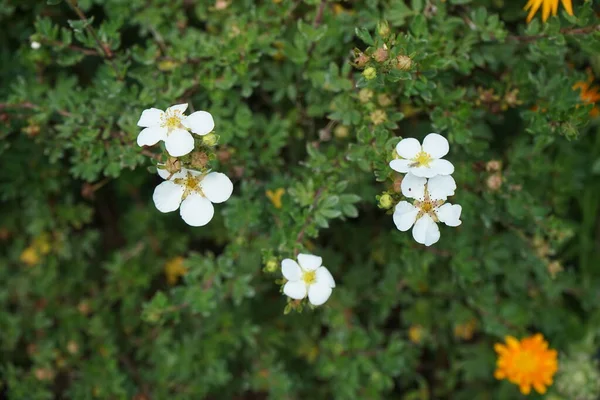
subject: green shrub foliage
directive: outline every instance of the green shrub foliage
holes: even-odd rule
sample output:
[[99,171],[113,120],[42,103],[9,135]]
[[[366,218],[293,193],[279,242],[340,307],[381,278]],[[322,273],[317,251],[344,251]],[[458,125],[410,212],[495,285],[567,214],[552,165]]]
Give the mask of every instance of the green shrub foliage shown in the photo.
[[[497,358],[493,347],[508,335],[522,338],[539,332],[559,354],[560,385],[550,385],[548,399],[597,398],[596,336],[599,332],[600,271],[599,210],[600,139],[594,102],[600,98],[593,79],[600,71],[600,22],[592,1],[574,1],[572,17],[559,5],[558,14],[543,22],[541,12],[526,24],[525,0],[371,0],[359,1],[299,0],[67,0],[0,0],[0,265],[0,396],[12,400],[75,399],[454,399],[520,399],[519,386],[493,378]],[[462,205],[462,225],[454,229],[440,224],[441,240],[428,248],[415,242],[410,233],[397,231],[391,215],[400,200],[400,175],[388,166],[400,138],[422,139],[432,131],[448,138],[457,188],[451,202]],[[155,174],[164,162],[195,163],[227,175],[235,186],[230,200],[216,206],[214,219],[204,227],[189,227],[176,212],[161,214],[152,201],[153,190],[163,180]],[[137,147],[141,111],[181,104],[212,113],[217,127],[208,139],[195,136],[201,159],[169,159],[163,145]],[[336,289],[323,307],[288,299],[282,292],[281,261],[300,253],[319,254],[336,281]]]

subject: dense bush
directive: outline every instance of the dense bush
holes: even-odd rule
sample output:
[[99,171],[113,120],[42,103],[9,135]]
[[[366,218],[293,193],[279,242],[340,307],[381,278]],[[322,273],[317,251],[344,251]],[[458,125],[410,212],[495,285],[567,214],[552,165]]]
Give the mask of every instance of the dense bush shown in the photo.
[[[525,12],[526,0],[375,0],[334,2],[326,0],[103,0],[0,1],[0,160],[0,280],[0,373],[3,397],[11,400],[64,399],[513,399],[522,397],[518,387],[495,372],[498,355],[518,345],[504,337],[526,338],[541,333],[558,355],[558,372],[548,390],[547,399],[594,400],[600,395],[600,377],[594,358],[598,348],[600,285],[600,152],[594,74],[600,74],[600,22],[591,1],[551,0],[533,0]],[[448,138],[457,188],[451,202],[462,206],[462,225],[453,229],[440,223],[441,239],[430,247],[416,243],[410,232],[398,232],[391,216],[401,195],[401,175],[388,167],[400,138],[422,139],[432,131]],[[223,172],[234,182],[232,198],[215,206],[215,216],[206,227],[190,227],[176,213],[160,213],[152,200],[154,188],[162,182],[156,169],[175,171],[182,167]],[[215,132],[195,138],[195,151],[178,159],[168,157],[163,143],[140,148],[136,143],[142,111],[184,103],[214,115]],[[282,292],[281,262],[300,253],[319,254],[336,281],[332,296],[320,307],[289,299]],[[532,353],[525,353],[517,368],[531,368]]]

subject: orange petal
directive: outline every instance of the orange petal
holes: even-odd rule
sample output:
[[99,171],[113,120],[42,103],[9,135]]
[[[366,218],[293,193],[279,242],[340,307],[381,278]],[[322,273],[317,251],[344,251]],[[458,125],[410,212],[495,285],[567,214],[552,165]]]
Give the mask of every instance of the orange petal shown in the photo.
[[506,336],[505,340],[507,344],[510,349],[517,349],[520,347],[520,343],[515,337],[511,336]]
[[558,6],[559,0],[552,0],[552,4],[551,2],[552,8],[552,15],[555,16],[557,15]]
[[499,354],[505,354],[507,351],[507,349],[505,345],[498,343],[497,342],[494,346],[494,350]]
[[527,17],[527,23],[529,23],[537,12],[542,4],[542,0],[529,0],[529,3],[526,5],[525,10],[530,9],[529,13]]
[[572,16],[573,15],[574,15],[572,7],[572,0],[561,0],[563,5],[563,6],[568,14]]
[[536,383],[533,384],[535,390],[540,394],[545,394],[546,390],[546,387],[542,384],[536,382]]
[[499,380],[505,379],[506,377],[505,371],[498,369],[494,372],[494,377]]
[[543,22],[546,22],[550,14],[551,9],[551,5],[550,0],[546,0],[543,2],[542,13],[542,18]]
[[531,392],[531,385],[529,384],[520,384],[519,387],[522,394],[527,395]]

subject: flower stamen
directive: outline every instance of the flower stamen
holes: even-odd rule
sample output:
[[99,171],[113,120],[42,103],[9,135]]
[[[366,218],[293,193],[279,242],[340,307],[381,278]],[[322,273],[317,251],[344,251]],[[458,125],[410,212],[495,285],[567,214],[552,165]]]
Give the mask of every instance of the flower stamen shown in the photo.
[[428,167],[432,160],[432,158],[430,154],[423,151],[420,151],[415,157],[411,159],[413,162],[410,167]]
[[302,278],[303,281],[308,285],[314,284],[316,281],[316,271],[303,271]]

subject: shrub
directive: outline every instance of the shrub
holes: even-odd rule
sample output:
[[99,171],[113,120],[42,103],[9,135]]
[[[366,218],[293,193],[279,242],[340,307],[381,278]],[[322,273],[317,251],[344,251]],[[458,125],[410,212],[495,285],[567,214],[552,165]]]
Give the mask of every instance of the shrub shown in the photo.
[[[550,1],[530,1],[531,22],[526,23],[525,1],[478,0],[344,1],[313,0],[217,1],[107,0],[0,1],[0,120],[0,197],[0,276],[1,388],[7,399],[395,399],[516,399],[520,389],[495,371],[498,344],[541,334],[558,354],[558,385],[545,382],[554,399],[598,398],[597,367],[593,359],[598,336],[600,152],[594,74],[599,74],[600,24],[592,2]],[[422,139],[432,131],[448,139],[457,188],[451,202],[462,206],[462,224],[454,229],[440,224],[441,239],[430,247],[416,243],[410,232],[397,231],[391,214],[401,200],[401,174],[390,168],[400,138]],[[159,213],[152,199],[155,187],[181,167],[224,173],[234,183],[231,199],[214,206],[214,218],[202,228],[189,226],[175,213]],[[188,103],[187,115],[203,109],[214,116],[214,132],[194,137],[194,152],[170,158],[163,144],[137,146],[142,111]],[[337,285],[322,307],[284,296],[281,262],[303,253],[321,256]],[[526,383],[521,392],[541,390]]]

